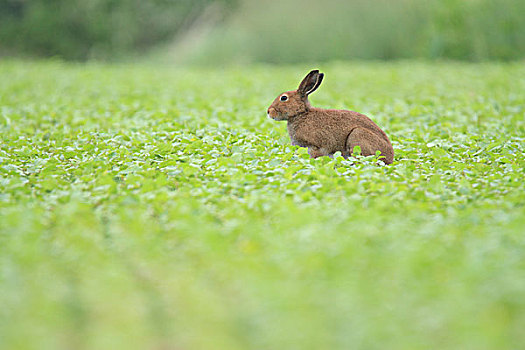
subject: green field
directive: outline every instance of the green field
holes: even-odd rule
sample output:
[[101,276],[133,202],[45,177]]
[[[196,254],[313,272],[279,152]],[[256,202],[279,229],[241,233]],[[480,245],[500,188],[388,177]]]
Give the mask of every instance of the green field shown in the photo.
[[[525,67],[524,63],[478,64],[402,62],[394,63],[333,63],[320,66],[258,66],[220,69],[174,68],[169,66],[76,64],[4,61],[0,65],[0,349],[516,349],[525,345]],[[375,159],[309,158],[305,150],[290,146],[285,124],[268,120],[265,110],[278,93],[294,88],[310,68],[320,68],[326,75],[322,87],[310,97],[314,106],[357,110],[368,115],[388,132],[397,155],[393,166],[378,166]]]

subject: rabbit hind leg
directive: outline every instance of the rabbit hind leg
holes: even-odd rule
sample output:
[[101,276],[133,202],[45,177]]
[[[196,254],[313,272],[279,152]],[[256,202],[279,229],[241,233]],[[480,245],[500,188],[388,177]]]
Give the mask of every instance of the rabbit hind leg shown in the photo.
[[390,151],[391,147],[387,141],[367,129],[358,127],[352,130],[352,131],[348,136],[346,142],[346,152],[347,156],[353,155],[354,146],[359,146],[361,149],[361,155],[366,156],[375,155],[378,150],[382,153],[380,154],[386,158],[381,159],[387,164],[391,164],[393,160],[393,153]]

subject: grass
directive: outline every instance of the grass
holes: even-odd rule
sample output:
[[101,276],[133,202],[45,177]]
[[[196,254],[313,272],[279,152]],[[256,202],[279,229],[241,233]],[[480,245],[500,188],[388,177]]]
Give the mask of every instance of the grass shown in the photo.
[[315,106],[353,109],[367,114],[388,132],[397,153],[393,166],[377,166],[374,159],[309,159],[304,150],[290,146],[285,125],[267,119],[264,111],[278,93],[294,88],[311,66],[262,66],[222,69],[175,69],[159,66],[68,65],[57,62],[2,61],[0,71],[0,349],[256,349],[517,349],[525,344],[525,239],[524,142],[525,70],[523,64],[391,63],[333,63],[319,67],[327,74],[322,86],[310,99]]
[[462,60],[476,62],[491,60],[516,60],[525,58],[525,22],[520,14],[525,13],[525,2],[521,0],[478,0],[472,1],[450,0],[443,1],[437,0],[422,1],[414,0],[354,0],[350,1],[332,0],[317,1],[313,0],[237,0],[238,6],[224,22],[207,30],[206,26],[194,28],[180,44],[174,47],[172,59],[214,65],[219,62],[227,64],[231,62],[259,62],[276,63],[319,62],[355,59],[375,59],[384,60],[413,58]]

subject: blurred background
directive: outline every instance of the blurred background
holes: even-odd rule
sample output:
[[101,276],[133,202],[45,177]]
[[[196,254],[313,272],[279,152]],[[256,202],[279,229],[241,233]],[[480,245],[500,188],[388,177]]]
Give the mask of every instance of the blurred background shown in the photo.
[[332,60],[367,59],[380,60],[403,59],[446,59],[472,61],[501,60],[516,60],[525,58],[525,0],[221,0],[0,0],[0,57],[57,57],[65,60],[82,61],[92,60],[121,61],[141,59],[205,65],[260,62],[272,63],[321,62]]

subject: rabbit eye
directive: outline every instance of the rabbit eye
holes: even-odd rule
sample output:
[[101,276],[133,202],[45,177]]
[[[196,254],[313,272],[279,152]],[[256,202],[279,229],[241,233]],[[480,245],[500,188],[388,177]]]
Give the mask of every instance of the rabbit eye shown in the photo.
[[287,101],[288,99],[289,98],[285,95],[282,95],[280,98],[281,101]]

